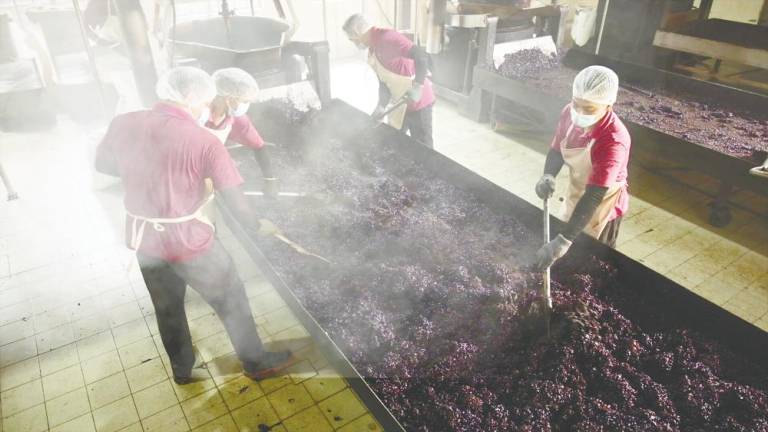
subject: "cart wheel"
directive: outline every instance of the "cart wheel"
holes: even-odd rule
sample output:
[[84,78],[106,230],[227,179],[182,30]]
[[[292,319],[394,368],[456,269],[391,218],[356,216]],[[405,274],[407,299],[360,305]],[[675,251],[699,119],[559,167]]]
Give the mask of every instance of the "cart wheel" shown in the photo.
[[720,228],[727,226],[732,220],[732,213],[728,207],[715,207],[710,210],[709,223],[714,226]]

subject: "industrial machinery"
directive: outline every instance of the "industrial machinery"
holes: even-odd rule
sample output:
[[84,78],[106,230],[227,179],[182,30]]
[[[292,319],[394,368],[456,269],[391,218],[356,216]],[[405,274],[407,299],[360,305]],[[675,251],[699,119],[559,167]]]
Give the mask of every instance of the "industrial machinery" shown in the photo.
[[[95,63],[92,49],[78,19],[78,11],[71,9],[34,8],[23,12],[17,8],[15,19],[8,15],[0,15],[0,120],[5,128],[24,129],[26,124],[37,127],[54,124],[56,114],[66,114],[77,121],[89,121],[110,115],[117,103],[117,92],[112,85],[101,80]],[[93,106],[101,106],[97,116],[93,112]]]
[[[558,45],[563,37],[561,30],[565,16],[563,7],[551,5],[541,1],[529,1],[525,2],[510,2],[506,5],[500,5],[466,2],[445,4],[444,12],[429,23],[429,34],[438,33],[441,37],[441,44],[432,43],[426,45],[433,63],[432,78],[437,93],[442,97],[464,105],[468,100],[472,91],[474,67],[481,64],[491,64],[495,48],[500,44],[550,35]],[[440,9],[436,4],[441,2],[433,2],[432,9]]]
[[191,60],[198,62],[202,68],[209,72],[226,67],[240,67],[255,76],[261,88],[268,88],[287,85],[305,81],[311,82],[321,102],[328,101],[330,97],[329,49],[327,42],[300,42],[290,41],[290,35],[296,31],[296,22],[289,24],[280,0],[274,2],[281,19],[253,16],[236,16],[228,7],[226,0],[222,0],[221,17],[190,21],[176,24],[171,30],[171,37],[173,61],[187,63]]
[[[648,314],[650,325],[655,328],[658,318],[666,315],[679,317],[684,326],[708,336],[756,362],[762,362],[768,352],[768,334],[704,299],[674,282],[588,236],[580,236],[574,244],[571,255],[585,258],[595,255],[615,266],[618,272],[616,277],[631,290],[642,294],[644,307]],[[497,214],[511,214],[532,231],[540,230],[542,222],[542,211],[495,184],[437,152],[417,144],[408,137],[389,127],[374,127],[373,121],[365,114],[339,101],[335,100],[325,106],[315,119],[321,130],[347,142],[343,151],[348,152],[353,159],[358,149],[349,135],[349,125],[367,125],[379,139],[396,148],[395,155],[403,160],[414,161],[432,176],[453,185],[469,194],[481,204]],[[302,287],[292,286],[277,271],[270,260],[270,251],[260,249],[260,242],[250,236],[245,228],[237,223],[224,207],[228,223],[237,238],[310,333],[319,349],[329,358],[333,366],[346,376],[352,387],[385,431],[400,431],[404,429],[366,382],[340,349],[309,312],[294,292]],[[328,267],[309,267],[301,267],[307,278],[315,278],[313,271],[321,272]],[[552,217],[550,222],[556,230],[562,229],[562,222]],[[317,133],[311,127],[305,131],[307,138]],[[344,239],[338,237],[339,247],[343,247]],[[322,278],[322,272],[316,276]]]
[[692,0],[600,0],[597,10],[599,20],[596,30],[584,49],[604,57],[614,58],[633,63],[679,71],[703,79],[718,81],[738,87],[768,92],[768,2],[764,1],[760,16],[750,23],[714,18],[710,16],[714,0],[702,0],[697,8]]
[[[673,21],[655,32],[653,45],[673,52],[671,58],[666,66],[688,73],[703,79],[710,79],[740,87],[752,88],[764,92],[768,92],[768,18],[763,16],[761,23],[751,24],[710,18],[706,15],[711,7],[711,0],[705,4],[701,13],[688,20]],[[728,70],[721,70],[722,63],[729,63],[732,67]],[[696,61],[682,61],[683,54]],[[768,8],[768,1],[763,4],[764,15]],[[709,61],[708,65],[702,61]]]

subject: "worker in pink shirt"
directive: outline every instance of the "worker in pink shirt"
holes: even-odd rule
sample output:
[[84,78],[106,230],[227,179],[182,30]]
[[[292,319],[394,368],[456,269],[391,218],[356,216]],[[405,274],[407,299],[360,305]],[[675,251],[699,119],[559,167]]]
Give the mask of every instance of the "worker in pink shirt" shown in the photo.
[[264,183],[263,188],[265,195],[271,197],[276,197],[278,192],[277,185],[277,179],[274,174],[267,149],[264,141],[251,121],[247,114],[251,103],[256,100],[259,89],[257,82],[250,74],[240,68],[226,68],[215,71],[212,76],[216,86],[217,95],[211,104],[211,116],[206,125],[224,143],[230,141],[244,146],[254,150],[254,156],[261,170]]
[[377,117],[384,113],[391,101],[397,102],[405,97],[409,103],[388,113],[388,123],[393,127],[408,133],[413,138],[429,148],[433,148],[432,129],[432,107],[436,101],[431,82],[427,76],[429,60],[427,53],[404,36],[395,30],[372,27],[362,15],[356,14],[349,17],[343,25],[343,29],[350,40],[360,49],[368,49],[368,61],[379,79],[379,100],[372,116]]
[[290,351],[272,352],[265,351],[258,333],[244,288],[233,261],[216,236],[214,228],[201,209],[215,196],[205,192],[205,180],[210,178],[216,192],[247,228],[251,226],[255,235],[276,234],[277,228],[267,220],[258,218],[248,204],[240,187],[243,180],[227,150],[212,133],[203,128],[209,117],[209,106],[216,93],[213,81],[208,74],[198,68],[180,67],[168,71],[157,83],[157,95],[162,100],[151,109],[122,114],[114,118],[97,150],[96,167],[99,172],[120,177],[125,191],[126,233],[128,246],[136,251],[141,271],[153,303],[162,342],[170,359],[175,383],[186,384],[196,380],[192,374],[195,358],[184,303],[187,284],[195,289],[216,312],[228,333],[246,375],[253,379],[263,379],[290,365],[293,361]]
[[610,246],[615,247],[622,217],[628,210],[629,198],[627,182],[631,141],[629,133],[612,108],[617,99],[619,80],[614,71],[602,66],[589,66],[578,73],[573,82],[572,102],[566,106],[562,112],[556,133],[547,156],[543,175],[536,185],[536,194],[543,199],[552,197],[555,189],[555,178],[564,164],[569,168],[569,186],[566,196],[563,219],[568,222],[564,231],[537,252],[537,261],[540,268],[547,268],[566,253],[577,235],[583,231]]

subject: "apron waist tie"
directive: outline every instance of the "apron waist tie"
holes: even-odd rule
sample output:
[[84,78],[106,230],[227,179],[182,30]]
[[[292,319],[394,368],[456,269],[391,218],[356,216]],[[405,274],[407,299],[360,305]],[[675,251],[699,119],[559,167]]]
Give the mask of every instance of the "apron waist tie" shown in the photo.
[[205,206],[213,200],[215,195],[212,192],[198,208],[195,212],[189,215],[173,218],[154,218],[141,216],[126,212],[133,220],[131,228],[131,237],[129,243],[129,248],[138,251],[141,245],[144,236],[146,225],[149,223],[155,231],[160,232],[166,231],[164,224],[178,224],[194,220],[198,220],[210,226],[214,226],[203,216],[203,210]]

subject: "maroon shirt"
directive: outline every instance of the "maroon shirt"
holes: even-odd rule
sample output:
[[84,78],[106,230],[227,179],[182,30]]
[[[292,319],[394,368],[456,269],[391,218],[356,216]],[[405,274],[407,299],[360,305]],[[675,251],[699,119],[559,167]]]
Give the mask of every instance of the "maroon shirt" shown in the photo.
[[[374,27],[370,31],[370,50],[376,57],[381,64],[388,70],[399,75],[411,77],[415,75],[415,62],[412,58],[408,57],[410,51],[415,44],[398,32],[392,29],[385,29]],[[407,111],[418,111],[431,105],[435,102],[435,98],[431,82],[429,78],[425,78],[422,97],[418,102],[408,104]]]
[[261,149],[265,144],[263,140],[247,115],[236,117],[227,116],[218,126],[209,121],[205,126],[212,129],[223,129],[230,125],[232,126],[227,139],[242,145],[255,149]]
[[[204,179],[211,178],[216,190],[239,186],[243,181],[234,162],[225,148],[216,137],[206,131],[186,112],[172,105],[160,103],[152,109],[123,114],[113,119],[106,135],[97,149],[97,166],[99,170],[120,176],[125,190],[124,204],[127,211],[138,216],[158,218],[174,218],[193,214],[202,204],[204,197]],[[139,251],[143,254],[172,262],[191,259],[207,251],[213,243],[215,235],[211,226],[196,220],[175,224],[164,224],[165,231],[157,232],[150,224],[146,225],[144,236]],[[127,215],[126,224],[126,235],[130,236],[133,218]]]
[[[628,177],[628,166],[631,143],[630,135],[625,126],[612,109],[588,132],[576,126],[574,126],[565,144],[567,149],[585,148],[591,140],[595,139],[591,152],[592,171],[587,182],[590,186],[610,187],[616,182],[626,182]],[[572,124],[570,110],[571,106],[569,103],[562,111],[555,136],[551,144],[552,150],[561,151],[561,143]],[[614,213],[610,218],[610,221],[626,213],[629,206],[629,196],[626,185],[620,193]]]

